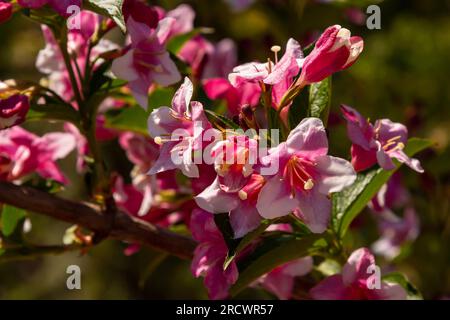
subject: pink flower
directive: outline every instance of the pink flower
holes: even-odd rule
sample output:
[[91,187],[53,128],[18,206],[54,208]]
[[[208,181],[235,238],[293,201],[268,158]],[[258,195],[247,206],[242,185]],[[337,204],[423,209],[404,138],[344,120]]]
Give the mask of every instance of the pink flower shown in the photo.
[[234,232],[234,238],[241,238],[251,231],[257,228],[260,224],[261,218],[256,208],[256,204],[259,193],[265,182],[264,178],[257,174],[252,174],[246,185],[241,190],[229,192],[224,191],[219,181],[219,177],[208,187],[194,198],[198,206],[207,211],[213,213],[230,213],[230,223]]
[[77,160],[76,167],[78,172],[81,173],[86,169],[87,165],[86,161],[86,157],[89,153],[89,145],[87,140],[84,135],[82,135],[77,127],[71,123],[65,123],[64,126],[64,130],[68,133],[72,134],[76,142],[77,156]]
[[81,8],[82,4],[82,0],[18,0],[18,4],[23,7],[35,9],[39,8],[47,4],[50,6],[62,16],[64,17],[68,17],[72,14],[67,11],[70,6],[76,6]]
[[343,105],[341,109],[347,122],[347,129],[348,135],[352,143],[351,154],[352,152],[352,163],[356,171],[362,171],[367,169],[377,163],[385,170],[391,170],[395,168],[395,164],[392,160],[393,158],[407,165],[417,172],[423,172],[420,162],[416,159],[410,158],[405,154],[403,150],[407,141],[408,132],[406,127],[399,123],[395,123],[387,119],[376,120],[375,125],[373,125],[354,109]]
[[385,282],[381,282],[380,289],[369,289],[373,281],[374,274],[369,267],[375,264],[375,259],[368,249],[364,248],[360,248],[352,253],[343,268],[342,274],[333,275],[327,278],[311,289],[310,293],[312,298],[318,300],[406,300],[406,292],[400,285]]
[[263,177],[254,173],[253,167],[256,163],[257,147],[257,141],[248,137],[243,135],[239,136],[231,135],[225,139],[214,142],[211,148],[211,155],[214,160],[214,165],[217,176],[213,183],[195,197],[197,204],[203,209],[212,213],[230,213],[230,222],[233,229],[235,238],[239,238],[256,228],[259,224],[261,219],[255,207],[258,194],[265,182]]
[[167,17],[175,19],[175,21],[171,28],[170,34],[169,36],[170,38],[174,36],[184,34],[189,32],[193,30],[195,15],[195,13],[191,6],[185,4],[181,4],[174,9],[166,13],[163,17],[165,18]]
[[152,29],[145,24],[136,22],[132,17],[127,20],[127,28],[131,38],[131,46],[124,55],[113,61],[112,70],[117,77],[127,80],[134,97],[141,106],[147,109],[148,103],[148,92],[151,85],[156,83],[162,86],[169,86],[181,80],[181,76],[175,64],[171,59],[169,53],[165,50],[165,45],[170,34],[172,26],[176,21],[172,18],[167,18],[160,20],[156,29]]
[[317,41],[313,50],[304,60],[302,64],[302,72],[297,82],[301,87],[315,82],[319,82],[336,72],[343,70],[349,67],[356,61],[363,49],[364,45],[362,38],[355,36],[351,37],[351,34],[349,30],[338,25],[334,25],[326,29]]
[[[68,32],[68,38],[67,49],[70,55],[76,57],[76,61],[73,62],[73,69],[80,69],[83,74],[87,63],[96,61],[95,68],[102,63],[103,59],[98,59],[98,56],[103,53],[118,48],[115,44],[105,39],[101,39],[97,45],[91,50],[90,61],[87,61],[88,57],[90,39],[94,33],[99,28],[101,21],[100,16],[88,11],[82,11],[80,14],[81,24],[81,29],[73,29]],[[63,98],[69,102],[74,99],[74,94],[72,86],[63,58],[56,40],[51,31],[47,26],[41,26],[46,44],[44,49],[40,50],[36,62],[36,66],[39,71],[48,75],[49,81],[49,88],[53,90]],[[81,84],[81,80],[76,76],[79,87]]]
[[[273,85],[276,92],[276,85],[279,85],[286,90],[287,83],[292,82],[293,77],[297,75],[300,69],[298,64],[298,60],[304,58],[299,43],[293,39],[289,39],[286,46],[286,52],[277,64],[269,63],[257,63],[253,62],[244,64],[233,69],[233,73],[229,74],[229,80],[232,85],[238,88],[244,83],[249,82],[258,82],[262,81],[266,84]],[[281,94],[277,92],[276,96],[281,96]]]
[[406,188],[402,184],[400,173],[396,171],[392,176],[386,184],[381,187],[379,191],[369,204],[369,206],[374,212],[378,213],[383,212],[387,210],[396,209],[403,207],[409,202],[411,196]]
[[191,264],[191,271],[195,277],[204,277],[204,284],[208,290],[208,294],[211,299],[225,299],[228,295],[229,287],[237,281],[238,275],[238,270],[235,262],[233,261],[224,272],[223,265],[228,252],[228,249],[222,235],[214,223],[213,215],[200,209],[194,209],[191,217],[190,228],[194,239],[199,243],[195,250],[193,260]]
[[14,126],[23,123],[25,120],[26,115],[29,111],[30,105],[28,96],[21,94],[15,94],[9,95],[8,92],[4,98],[1,90],[5,87],[1,81],[0,83],[0,130]]
[[268,180],[260,192],[256,208],[262,216],[270,219],[286,215],[294,211],[308,226],[312,232],[319,233],[325,231],[330,217],[331,203],[328,194],[340,191],[354,182],[356,175],[350,163],[343,159],[327,155],[328,149],[328,143],[325,129],[321,121],[316,118],[305,118],[289,135],[286,142],[281,143],[278,147],[269,150],[269,155],[262,159],[263,164],[271,165],[271,169],[277,165],[278,170],[269,174],[261,173],[268,176]]
[[409,207],[404,210],[404,216],[401,218],[396,215],[391,211],[387,210],[377,217],[378,222],[378,226],[381,236],[372,246],[374,253],[382,255],[386,258],[392,260],[400,253],[402,245],[415,240],[419,234],[419,223],[417,215],[413,207]]
[[174,96],[172,102],[172,108],[164,106],[153,111],[150,115],[148,121],[148,129],[155,142],[161,146],[159,157],[149,172],[149,174],[154,174],[178,168],[187,176],[193,178],[199,177],[198,167],[194,162],[192,158],[192,153],[202,151],[202,135],[205,130],[212,127],[204,113],[202,103],[195,101],[191,101],[193,90],[192,82],[186,77],[184,82],[177,91]]
[[9,20],[12,15],[12,8],[13,10],[12,4],[11,4],[7,2],[0,2],[0,23],[7,22],[5,21]]
[[264,288],[269,291],[276,295],[279,299],[283,300],[287,300],[291,298],[294,287],[295,277],[302,276],[308,274],[313,268],[313,261],[312,257],[305,257],[287,263],[279,266],[267,274],[262,277],[259,281]]
[[67,183],[67,180],[58,167],[56,160],[66,157],[75,147],[76,142],[72,134],[55,132],[46,134],[41,138],[19,127],[13,127],[13,128],[1,131],[0,134],[0,175],[1,179],[9,181],[15,181],[27,175],[35,172],[46,179],[52,179],[61,183]]
[[210,99],[224,99],[227,103],[228,112],[233,116],[238,115],[244,105],[256,106],[259,102],[261,89],[258,84],[249,82],[241,85],[239,89],[232,86],[226,79],[220,78],[211,78],[203,81],[204,90]]
[[135,22],[146,24],[149,28],[156,29],[157,25],[160,18],[157,10],[153,7],[148,5],[144,2],[140,0],[125,0],[122,7],[122,11],[126,22],[131,17]]
[[196,78],[201,79],[205,63],[213,52],[214,48],[213,44],[200,35],[197,35],[185,43],[177,55],[192,68],[192,75]]
[[229,74],[236,65],[238,61],[236,44],[233,40],[229,39],[223,39],[214,45],[213,50],[210,52],[204,67],[203,73],[202,75],[203,79],[218,78],[227,78]]
[[298,74],[300,70],[299,64],[303,56],[299,43],[293,39],[289,39],[287,43],[285,53],[278,63],[273,64],[272,62],[262,63],[248,63],[237,67],[233,69],[233,73],[229,74],[229,80],[232,85],[239,89],[248,82],[262,85],[264,84],[272,86],[272,106],[277,110],[282,107],[283,111],[281,117],[286,124],[287,122],[287,113],[289,109],[290,103],[282,106],[280,105],[283,100],[283,98],[288,91],[294,85],[293,80]]

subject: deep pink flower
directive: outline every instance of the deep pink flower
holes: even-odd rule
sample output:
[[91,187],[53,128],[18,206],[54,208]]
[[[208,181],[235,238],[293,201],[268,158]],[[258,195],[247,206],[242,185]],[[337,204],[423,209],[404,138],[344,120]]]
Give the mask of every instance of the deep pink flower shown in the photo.
[[291,298],[294,287],[295,277],[302,276],[308,274],[313,268],[313,261],[312,257],[305,257],[287,263],[279,266],[270,272],[259,279],[260,284],[267,290],[271,292],[276,295],[279,299],[283,300],[287,300]]
[[50,6],[62,16],[64,17],[68,17],[72,14],[68,12],[68,8],[73,5],[81,8],[82,4],[82,0],[18,0],[18,4],[23,7],[35,9],[39,8],[47,4]]
[[302,72],[297,82],[301,87],[315,82],[319,82],[336,72],[343,70],[349,67],[356,61],[363,49],[364,45],[362,38],[355,36],[351,37],[351,34],[349,30],[338,25],[334,25],[326,29],[317,41],[313,50],[304,60],[302,64]]
[[193,178],[199,177],[199,171],[197,166],[192,158],[192,153],[202,151],[202,135],[204,130],[212,128],[204,113],[202,103],[195,101],[191,101],[193,90],[192,82],[186,77],[184,82],[177,91],[174,96],[172,102],[172,108],[164,106],[153,111],[149,117],[148,122],[148,129],[155,142],[161,146],[159,157],[149,172],[149,174],[154,174],[178,168],[187,176]]
[[400,285],[384,282],[380,282],[381,289],[369,289],[368,282],[373,280],[374,273],[367,268],[375,264],[375,259],[368,249],[364,248],[360,248],[352,253],[344,266],[341,274],[334,275],[327,278],[311,289],[310,294],[313,299],[322,300],[402,300],[406,299],[406,292]]
[[5,2],[1,2],[0,0],[0,24],[9,20],[12,15],[12,11],[13,7],[11,3]]
[[23,123],[30,107],[29,99],[28,96],[21,94],[13,94],[11,95],[7,94],[4,98],[2,92],[3,87],[3,83],[0,81],[0,130],[14,126]]
[[214,78],[205,80],[203,82],[204,89],[207,95],[211,99],[224,99],[227,103],[228,112],[233,116],[238,115],[244,105],[256,106],[259,102],[261,89],[257,83],[252,83],[250,82],[242,84],[239,89],[232,86],[229,81],[223,78]]
[[205,63],[212,54],[214,52],[214,48],[213,44],[200,35],[197,35],[185,43],[177,55],[192,68],[192,75],[196,78],[201,79]]
[[155,29],[160,19],[158,12],[155,8],[147,4],[141,0],[125,0],[122,7],[122,11],[126,22],[131,17],[135,22],[146,24],[150,28]]
[[419,161],[406,155],[403,150],[407,142],[408,130],[403,124],[395,123],[388,119],[377,120],[373,125],[354,109],[343,105],[341,109],[347,122],[347,131],[349,137],[352,142],[352,163],[356,171],[362,171],[369,168],[378,162],[381,167],[386,170],[391,170],[395,168],[392,158],[396,159],[402,163],[404,163],[416,171],[422,173],[423,171]]
[[262,162],[273,167],[278,166],[278,170],[269,174],[262,174],[268,176],[268,180],[260,192],[257,204],[257,209],[262,216],[269,219],[287,215],[292,212],[298,215],[308,226],[312,232],[321,233],[326,229],[330,217],[331,203],[328,197],[329,193],[338,192],[355,181],[356,175],[350,163],[343,159],[327,155],[328,149],[328,143],[325,129],[321,121],[316,118],[305,118],[289,135],[286,142],[281,143],[278,147],[269,150],[269,155],[263,158]]
[[387,210],[377,216],[378,226],[381,236],[372,246],[374,253],[382,255],[388,259],[393,259],[400,253],[402,245],[415,240],[419,234],[419,222],[418,217],[413,207],[407,207],[404,211],[403,217],[399,217],[391,211]]
[[39,137],[17,126],[10,129],[0,131],[0,176],[2,180],[13,181],[35,172],[44,178],[48,179],[52,179],[61,183],[67,183],[67,180],[58,167],[56,161],[65,157],[75,148],[75,139],[72,134],[55,132],[46,134],[41,137]]
[[195,277],[204,276],[204,283],[208,290],[208,294],[211,299],[223,299],[227,297],[229,287],[237,281],[238,273],[236,263],[233,261],[224,272],[223,265],[228,252],[228,249],[220,231],[217,228],[214,222],[213,215],[200,209],[195,209],[192,213],[190,225],[190,229],[193,237],[199,243],[195,250],[193,260],[191,264],[191,271]]
[[172,18],[165,18],[159,21],[156,29],[151,29],[145,24],[136,22],[132,17],[127,20],[127,29],[131,38],[131,46],[122,57],[115,59],[112,66],[112,70],[117,77],[127,80],[133,95],[139,104],[146,109],[148,105],[148,94],[150,86],[156,83],[162,86],[169,86],[181,80],[181,76],[175,64],[171,59],[169,53],[165,50],[165,45],[170,34],[172,27],[176,20]]

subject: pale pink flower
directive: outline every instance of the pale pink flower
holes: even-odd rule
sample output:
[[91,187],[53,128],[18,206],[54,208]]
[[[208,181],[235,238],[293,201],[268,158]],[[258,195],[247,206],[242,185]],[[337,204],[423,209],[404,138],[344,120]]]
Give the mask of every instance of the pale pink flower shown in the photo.
[[172,102],[172,108],[164,106],[154,110],[149,117],[148,122],[148,129],[150,134],[156,143],[161,145],[160,153],[159,157],[149,172],[149,174],[154,174],[178,168],[187,176],[193,178],[199,177],[199,171],[197,166],[192,158],[192,153],[202,151],[202,135],[204,130],[212,128],[204,113],[202,103],[195,101],[191,101],[193,90],[192,82],[186,77],[184,82],[177,91],[174,96]]
[[165,47],[173,25],[176,19],[170,18],[165,18],[159,21],[156,29],[152,29],[145,24],[136,22],[132,17],[127,20],[127,29],[131,38],[131,46],[125,49],[126,53],[121,57],[114,60],[112,67],[113,73],[118,77],[129,81],[129,86],[133,95],[139,104],[147,110],[148,104],[148,96],[149,88],[155,83],[164,86],[169,86],[181,80],[181,76]]
[[262,216],[270,219],[286,215],[293,212],[303,220],[312,232],[319,233],[324,232],[329,222],[331,211],[331,204],[328,194],[340,191],[354,182],[356,175],[350,163],[343,159],[327,155],[328,149],[328,142],[325,129],[320,119],[314,118],[305,118],[289,135],[286,142],[282,143],[278,146],[269,150],[269,155],[262,159],[263,164],[269,165],[273,168],[274,164],[278,164],[278,171],[270,174],[265,174],[268,180],[260,192],[256,208]]
[[414,170],[421,173],[424,171],[421,166],[418,160],[407,156],[403,150],[407,142],[408,134],[408,130],[403,124],[395,123],[388,119],[377,120],[373,125],[359,113],[355,109],[342,105],[341,109],[347,122],[347,129],[348,135],[352,142],[352,146],[351,150],[352,156],[352,163],[356,171],[362,171],[371,167],[377,163],[385,170],[391,170],[396,167],[392,159],[395,159],[402,163],[404,163]]
[[374,281],[373,278],[376,275],[368,268],[375,265],[375,259],[368,249],[364,248],[360,248],[352,253],[343,268],[342,273],[331,276],[323,280],[310,291],[311,297],[317,300],[406,300],[406,291],[399,285],[382,281],[380,289],[375,288],[369,289]]
[[406,243],[414,241],[419,236],[419,219],[413,207],[407,207],[404,211],[403,217],[399,217],[391,211],[387,210],[377,216],[378,226],[381,236],[372,246],[373,252],[391,260],[400,254],[402,245]]

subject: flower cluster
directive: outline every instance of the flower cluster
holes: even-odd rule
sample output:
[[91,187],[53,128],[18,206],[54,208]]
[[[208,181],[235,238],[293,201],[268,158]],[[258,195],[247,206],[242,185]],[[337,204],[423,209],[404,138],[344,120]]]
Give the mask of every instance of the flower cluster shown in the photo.
[[[116,207],[133,217],[164,228],[186,225],[197,244],[191,266],[194,277],[203,277],[210,299],[228,298],[230,287],[239,280],[239,262],[249,258],[258,246],[269,237],[318,237],[328,243],[327,252],[336,252],[336,261],[345,256],[340,237],[332,240],[332,196],[355,184],[357,173],[361,174],[375,166],[392,171],[402,162],[418,172],[424,172],[418,160],[409,157],[405,151],[408,132],[404,125],[383,118],[372,124],[353,108],[343,105],[341,109],[352,146],[347,159],[330,155],[326,116],[294,118],[290,109],[307,87],[322,81],[354,64],[363,50],[364,41],[339,25],[330,26],[322,33],[306,57],[297,39],[288,39],[282,57],[280,46],[272,46],[273,57],[264,62],[252,62],[238,65],[237,48],[232,40],[226,39],[214,44],[198,29],[194,29],[195,13],[189,5],[181,5],[170,11],[135,0],[125,0],[122,9],[127,32],[122,46],[104,38],[115,25],[110,18],[85,10],[80,13],[80,29],[65,30],[63,38],[54,25],[41,25],[46,45],[39,53],[35,66],[46,77],[40,83],[21,87],[0,81],[0,179],[20,184],[32,173],[65,185],[68,181],[55,162],[77,149],[77,170],[91,178],[90,197],[104,208]],[[399,285],[383,282],[374,289],[369,287],[370,277],[367,268],[375,265],[375,257],[364,248],[352,252],[341,272],[330,276],[312,288],[308,294],[315,299],[404,299],[407,293]],[[381,237],[373,246],[374,252],[392,258],[398,254],[402,244],[417,238],[418,222],[412,207],[408,205],[403,220],[393,213],[392,194],[398,191],[395,176],[381,189],[369,205],[379,225]],[[281,299],[291,299],[294,295],[296,278],[313,272],[316,252],[308,251],[259,274],[251,285],[262,287]],[[24,122],[31,108],[33,118],[46,112],[51,120],[64,120],[64,132],[48,133],[39,137],[18,126]],[[133,169],[126,171],[105,163],[99,143],[115,140]],[[34,9],[47,5],[63,17],[67,17],[67,8],[72,5],[81,6],[81,1],[18,0],[18,6]],[[171,85],[179,87],[165,106],[154,106],[152,97]],[[0,22],[6,21],[12,14],[11,3],[0,2]],[[138,252],[140,245],[132,242],[124,252],[128,255]],[[211,100],[220,100],[226,108],[220,113]],[[147,130],[142,128],[142,113],[148,117]],[[242,241],[247,245],[230,255]],[[218,217],[225,219],[226,227],[219,225]],[[66,113],[61,116],[57,107],[65,107]],[[130,120],[124,115],[132,113],[137,116]]]

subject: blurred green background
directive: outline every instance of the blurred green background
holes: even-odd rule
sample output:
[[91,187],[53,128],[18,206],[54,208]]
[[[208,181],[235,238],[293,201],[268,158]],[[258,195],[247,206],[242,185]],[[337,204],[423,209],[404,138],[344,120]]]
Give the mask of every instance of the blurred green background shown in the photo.
[[[305,45],[329,25],[341,24],[365,39],[365,50],[355,65],[333,77],[333,98],[330,134],[332,153],[348,157],[350,144],[345,135],[345,129],[337,111],[341,102],[352,106],[371,119],[386,118],[405,123],[410,131],[410,135],[433,139],[437,144],[436,148],[420,155],[426,174],[418,175],[404,168],[403,173],[421,221],[420,237],[395,262],[396,268],[406,273],[427,299],[439,299],[450,296],[450,150],[448,146],[450,135],[450,89],[449,85],[450,63],[450,1],[403,0],[368,1],[338,1],[334,3],[319,3],[315,1],[275,0],[260,0],[242,12],[234,12],[225,2],[205,0],[182,2],[192,4],[197,14],[195,25],[215,28],[215,33],[207,37],[214,41],[227,37],[233,39],[238,43],[240,62],[266,59],[270,54],[270,47],[275,44],[283,46],[291,36]],[[80,299],[207,298],[201,279],[194,279],[190,273],[189,262],[162,256],[146,248],[130,258],[123,255],[125,244],[107,240],[81,257],[78,253],[42,257],[32,260],[4,262],[0,265],[0,299]],[[36,55],[44,45],[39,26],[17,15],[13,20],[0,26],[0,79],[4,80],[9,78],[38,80],[41,76],[34,67]],[[33,241],[43,244],[59,244],[68,225],[37,215],[31,215],[32,230],[29,236]],[[367,5],[378,3],[381,9],[381,30],[371,30],[348,19],[349,8],[361,7],[364,12]],[[370,245],[377,237],[373,219],[366,211],[362,217],[369,232],[357,232],[349,241],[350,246]],[[72,264],[80,265],[82,272],[82,289],[71,291],[66,288],[66,267]],[[72,155],[63,165],[74,184],[71,193],[76,193],[80,180],[75,171],[75,159]],[[259,290],[249,289],[240,298],[271,298],[272,296]],[[173,9],[181,1],[150,1],[167,9]],[[31,125],[32,130],[43,125]]]

